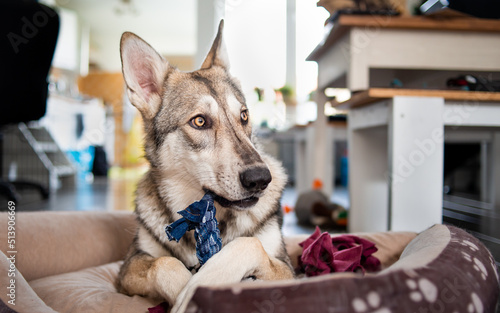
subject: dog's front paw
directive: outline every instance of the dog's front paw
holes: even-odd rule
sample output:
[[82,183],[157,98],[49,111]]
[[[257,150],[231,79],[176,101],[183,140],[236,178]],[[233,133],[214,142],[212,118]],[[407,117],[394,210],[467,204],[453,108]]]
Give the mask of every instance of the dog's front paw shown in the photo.
[[171,313],[183,313],[185,312],[190,300],[194,294],[195,291],[198,286],[195,284],[190,284],[188,283],[178,296],[170,312]]
[[[190,300],[199,286],[214,286],[239,282],[250,275],[254,272],[255,264],[258,264],[257,260],[261,258],[261,253],[256,253],[256,247],[260,246],[260,241],[255,238],[250,238],[242,237],[236,239],[229,243],[218,253],[208,260],[188,282],[177,298],[171,313],[181,313],[185,312]],[[244,258],[241,251],[246,251]]]
[[241,282],[242,280],[250,277],[261,280],[269,280],[293,278],[293,274],[286,264],[275,259],[271,260],[266,253],[259,239],[252,237],[239,237],[227,244],[222,250],[207,261],[200,269],[189,281],[178,297],[171,313],[184,313],[192,296],[194,295],[197,287],[204,286],[218,286],[228,284]]

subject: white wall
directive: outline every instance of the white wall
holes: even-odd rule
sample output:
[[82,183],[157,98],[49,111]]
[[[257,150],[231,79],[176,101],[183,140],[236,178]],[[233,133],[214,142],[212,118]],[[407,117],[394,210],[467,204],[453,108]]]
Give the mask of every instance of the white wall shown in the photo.
[[286,55],[286,0],[254,0],[250,1],[226,1],[225,27],[224,31],[231,67],[231,73],[240,79],[245,90],[251,90],[255,87],[266,88],[279,88],[285,84]]
[[131,1],[137,10],[138,14],[125,14],[121,15],[114,13],[119,1],[85,0],[73,0],[69,1],[58,1],[57,3],[65,8],[75,11],[83,24],[89,28],[90,46],[89,58],[91,62],[96,64],[103,70],[113,72],[121,71],[119,51],[119,43],[122,33],[126,31],[132,31],[147,41],[162,54],[189,55],[194,55],[196,48],[196,0],[155,0],[141,1],[137,0]]
[[79,33],[80,31],[78,18],[77,14],[73,11],[65,9],[59,9],[60,24],[60,28],[55,52],[53,60],[53,66],[64,69],[77,72],[79,71],[80,61],[80,50]]
[[[117,72],[121,71],[121,62],[120,58],[119,45],[122,31],[104,33],[102,32],[91,32],[90,39],[90,62],[97,64],[101,70],[112,72]],[[138,35],[146,41],[162,55],[192,55],[196,51],[195,40],[185,40],[185,38],[180,38],[175,34],[170,35],[167,40],[162,34],[156,34],[147,32],[143,33],[137,32]]]

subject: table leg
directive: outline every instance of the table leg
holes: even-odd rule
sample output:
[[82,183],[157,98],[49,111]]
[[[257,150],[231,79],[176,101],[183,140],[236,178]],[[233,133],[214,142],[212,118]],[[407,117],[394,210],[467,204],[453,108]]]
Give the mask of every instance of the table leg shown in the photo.
[[491,148],[491,166],[490,173],[492,173],[491,180],[490,192],[491,196],[491,202],[496,212],[500,214],[500,132],[494,132],[493,137]]
[[388,228],[388,199],[387,160],[387,131],[386,127],[375,127],[363,129],[354,129],[354,125],[359,124],[355,121],[357,114],[350,114],[349,119],[348,150],[349,156],[349,180],[350,206],[348,219],[350,232],[369,232],[386,231]]
[[327,99],[323,91],[318,91],[316,95],[317,109],[317,119],[314,123],[312,143],[313,144],[307,145],[307,154],[308,162],[311,162],[312,170],[312,180],[308,182],[310,188],[312,188],[313,180],[318,179],[322,181],[323,185],[322,191],[329,197],[333,194],[334,190],[333,179],[334,175],[333,156],[333,144],[332,135],[327,124],[327,118],[324,113],[324,107],[327,101]]
[[390,175],[388,229],[396,231],[422,231],[434,224],[442,222],[442,205],[444,137],[444,125],[443,121],[444,99],[440,98],[410,97],[394,97],[389,120],[389,171]]

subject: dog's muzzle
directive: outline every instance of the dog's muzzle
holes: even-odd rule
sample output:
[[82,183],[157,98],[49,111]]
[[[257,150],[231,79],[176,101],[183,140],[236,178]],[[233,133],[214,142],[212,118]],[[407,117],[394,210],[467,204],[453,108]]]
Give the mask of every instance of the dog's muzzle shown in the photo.
[[254,206],[259,200],[259,194],[267,188],[272,179],[270,171],[265,167],[252,167],[240,173],[239,177],[242,186],[248,193],[253,195],[247,198],[242,199],[233,201],[227,199],[217,194],[208,188],[204,188],[204,192],[211,192],[214,196],[214,200],[219,203],[223,207],[230,208],[245,209]]

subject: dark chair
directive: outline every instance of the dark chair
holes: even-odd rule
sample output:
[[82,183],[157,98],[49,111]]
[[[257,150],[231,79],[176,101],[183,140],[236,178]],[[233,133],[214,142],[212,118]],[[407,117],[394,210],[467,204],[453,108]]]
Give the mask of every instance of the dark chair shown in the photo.
[[1,109],[0,120],[0,192],[12,200],[16,199],[16,188],[37,188],[46,199],[49,194],[47,188],[35,183],[23,181],[10,182],[3,179],[3,145],[2,130],[6,125],[37,120],[45,115],[47,102],[48,88],[48,75],[52,61],[59,31],[60,22],[57,12],[51,8],[33,1],[12,0],[1,2],[0,7],[0,105]]

